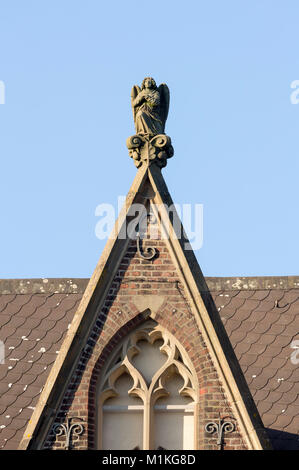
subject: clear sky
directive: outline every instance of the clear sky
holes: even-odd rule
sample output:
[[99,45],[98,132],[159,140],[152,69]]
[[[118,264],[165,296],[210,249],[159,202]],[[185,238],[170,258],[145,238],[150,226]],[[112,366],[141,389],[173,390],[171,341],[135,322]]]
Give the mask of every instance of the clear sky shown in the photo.
[[131,87],[150,74],[159,83],[166,82],[172,92],[166,131],[172,138],[175,154],[162,173],[175,203],[203,204],[204,239],[202,248],[195,253],[205,276],[299,275],[298,234],[299,104],[291,104],[292,82],[299,79],[299,0],[185,0],[118,1],[84,0],[0,0],[0,82],[5,85],[5,104],[0,104],[1,187],[0,278],[62,277],[90,277],[106,242],[95,237],[96,207],[103,202],[117,205],[118,196],[126,194],[137,172],[125,146],[126,137],[134,134],[130,97]]

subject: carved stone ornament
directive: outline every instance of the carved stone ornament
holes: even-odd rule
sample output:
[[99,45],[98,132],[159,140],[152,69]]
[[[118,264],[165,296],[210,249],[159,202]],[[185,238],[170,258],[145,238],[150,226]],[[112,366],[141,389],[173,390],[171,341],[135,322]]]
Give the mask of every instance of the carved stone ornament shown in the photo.
[[166,120],[168,115],[169,105],[169,90],[166,84],[161,84],[158,88],[154,79],[150,77],[146,77],[142,83],[141,88],[137,85],[133,86],[131,94],[131,99],[136,135],[129,137],[126,142],[129,152],[130,157],[133,158],[136,167],[138,168],[143,164],[150,165],[155,162],[161,168],[166,167],[167,159],[173,156],[174,152],[170,138],[164,132]]
[[174,153],[170,137],[164,134],[160,134],[150,138],[146,136],[136,135],[129,137],[126,142],[127,146],[129,150],[129,155],[134,161],[135,166],[138,168],[144,163],[148,165],[152,164],[154,162],[161,168],[165,167],[167,163],[167,159],[172,157]]
[[[132,449],[142,446],[143,450],[155,449],[154,439],[154,415],[162,409],[172,412],[176,410],[176,413],[187,412],[194,416],[194,422],[198,421],[197,411],[198,407],[198,387],[195,369],[181,344],[165,329],[152,320],[148,320],[131,333],[114,351],[109,362],[106,363],[101,380],[98,387],[99,449],[103,448],[105,429],[103,431],[104,414],[108,412],[118,411],[120,406],[126,406],[127,412],[129,412],[127,397],[136,398],[135,404],[142,414],[143,430],[140,442],[133,442]],[[119,387],[119,380],[123,375],[131,377],[130,384],[126,391]],[[135,406],[130,399],[130,407],[132,412]],[[182,421],[174,421],[177,425]],[[195,433],[194,429],[189,432]]]
[[[103,404],[108,398],[117,396],[117,391],[115,385],[118,378],[124,373],[129,374],[133,380],[132,388],[128,391],[128,395],[140,397],[145,405],[153,404],[158,398],[170,396],[167,388],[167,381],[172,374],[177,373],[183,380],[183,384],[179,391],[180,396],[190,397],[195,403],[197,399],[196,383],[196,379],[183,358],[185,354],[182,348],[173,340],[172,336],[162,327],[158,325],[154,326],[150,320],[132,333],[122,346],[115,364],[105,375],[102,382],[100,401]],[[163,340],[163,344],[159,348],[162,354],[165,355],[165,361],[154,374],[149,384],[142,373],[134,363],[134,357],[138,355],[141,351],[138,345],[138,341],[146,341],[150,344],[154,344],[159,339]]]

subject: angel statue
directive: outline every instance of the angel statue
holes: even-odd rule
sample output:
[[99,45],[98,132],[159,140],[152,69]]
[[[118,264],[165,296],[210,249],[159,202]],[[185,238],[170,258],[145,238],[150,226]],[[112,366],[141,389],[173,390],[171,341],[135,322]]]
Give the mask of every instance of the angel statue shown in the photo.
[[133,160],[136,167],[138,168],[143,165],[148,165],[156,164],[161,168],[166,167],[167,159],[172,157],[174,153],[170,137],[165,134],[164,130],[169,108],[169,91],[168,86],[164,83],[157,87],[155,80],[150,77],[145,77],[142,83],[141,88],[137,85],[133,86],[131,93],[131,100],[136,134],[127,138],[126,144],[129,151],[129,155]]
[[150,77],[145,77],[142,83],[141,88],[137,85],[133,86],[131,93],[131,99],[136,133],[139,135],[150,136],[164,134],[165,125],[168,114],[169,106],[169,91],[168,86],[164,83],[157,87],[155,80]]

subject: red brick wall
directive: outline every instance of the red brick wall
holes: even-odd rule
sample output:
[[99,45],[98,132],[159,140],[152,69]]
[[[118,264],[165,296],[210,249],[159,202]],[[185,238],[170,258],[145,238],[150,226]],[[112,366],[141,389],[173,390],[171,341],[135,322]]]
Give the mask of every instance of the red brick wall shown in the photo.
[[[132,241],[125,256],[121,262],[108,294],[104,305],[96,321],[86,346],[82,352],[76,371],[69,385],[56,418],[55,424],[64,422],[67,416],[82,417],[85,430],[82,436],[73,438],[73,449],[96,449],[95,435],[96,419],[95,413],[96,405],[96,386],[103,364],[115,346],[124,337],[147,318],[147,312],[139,312],[134,302],[134,296],[164,295],[166,299],[154,320],[172,333],[186,350],[196,370],[200,392],[199,433],[198,449],[217,450],[216,435],[205,434],[204,428],[206,423],[216,420],[220,416],[234,418],[203,339],[185,296],[184,289],[180,282],[164,241],[160,239],[143,241],[143,246],[154,246],[158,251],[157,257],[150,261],[141,258],[136,249],[136,242]],[[246,448],[238,430],[237,422],[232,418],[237,430],[224,436],[224,449],[242,449]],[[49,434],[44,446],[46,448],[58,449],[63,448],[66,436],[55,436],[52,430]]]

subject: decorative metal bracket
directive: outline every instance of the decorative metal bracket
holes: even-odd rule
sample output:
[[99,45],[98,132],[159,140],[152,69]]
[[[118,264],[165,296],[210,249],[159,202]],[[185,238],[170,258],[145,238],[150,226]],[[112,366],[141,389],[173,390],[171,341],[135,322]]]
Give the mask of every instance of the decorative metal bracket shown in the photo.
[[82,434],[84,430],[84,427],[82,423],[71,423],[72,419],[78,419],[80,420],[82,418],[74,417],[71,417],[67,418],[67,422],[64,424],[56,424],[53,429],[54,433],[58,436],[65,434],[66,437],[65,450],[70,450],[71,448],[71,440],[72,434],[78,436]]
[[205,427],[205,431],[210,434],[217,433],[217,445],[219,446],[219,450],[223,449],[222,448],[223,442],[223,434],[233,432],[235,429],[235,424],[230,421],[226,421],[220,417],[220,413],[217,421],[207,423]]
[[157,252],[156,248],[154,247],[146,247],[146,248],[145,252],[142,252],[141,249],[141,240],[139,234],[137,234],[137,249],[139,256],[146,260],[151,260],[156,256]]
[[140,224],[146,217],[147,219],[153,216],[150,214],[146,213],[140,220],[136,228],[137,230],[136,238],[137,242],[137,249],[139,256],[146,260],[151,260],[157,255],[157,251],[155,247],[148,247],[144,250],[141,249],[141,241],[140,232],[139,227],[140,229]]

